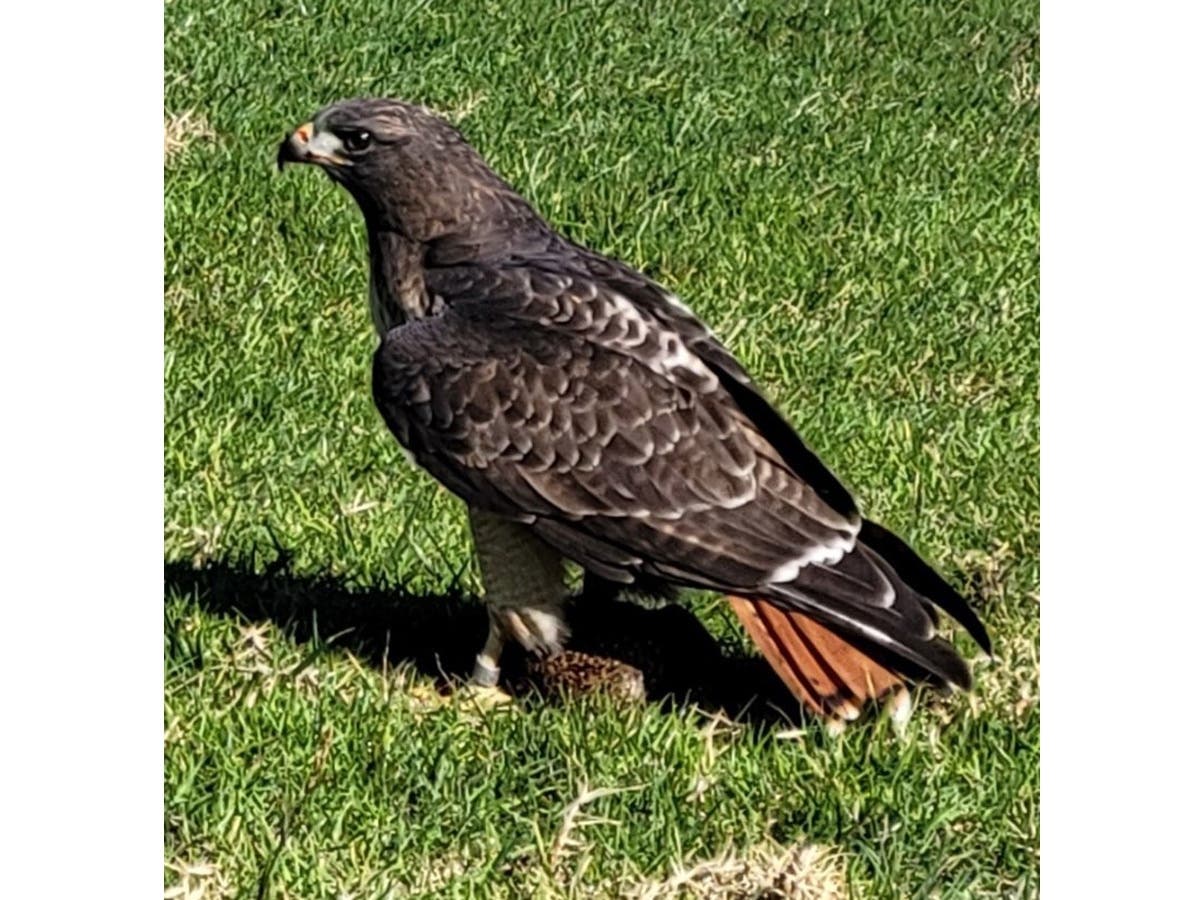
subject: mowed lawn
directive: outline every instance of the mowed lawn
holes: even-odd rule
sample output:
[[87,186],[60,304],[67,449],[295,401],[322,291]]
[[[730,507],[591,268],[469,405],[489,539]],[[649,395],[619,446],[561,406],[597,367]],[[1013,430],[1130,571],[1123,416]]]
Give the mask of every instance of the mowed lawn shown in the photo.
[[[828,897],[1012,897],[1038,894],[1038,25],[1036,4],[687,2],[225,2],[166,3],[165,394],[165,888],[175,897],[621,896],[728,896],[762,883]],[[959,634],[979,679],[973,695],[924,696],[903,734],[883,722],[858,724],[839,737],[750,701],[762,674],[731,613],[712,595],[687,594],[682,601],[719,642],[729,665],[710,672],[726,701],[623,707],[602,698],[549,702],[530,697],[490,710],[444,685],[465,672],[484,627],[464,513],[459,502],[405,462],[371,404],[365,234],[353,201],[315,170],[273,171],[278,140],[329,100],[367,93],[418,99],[450,115],[495,166],[571,237],[637,265],[677,291],[729,344],[870,514],[898,531],[966,593],[990,627],[998,652],[989,663]]]

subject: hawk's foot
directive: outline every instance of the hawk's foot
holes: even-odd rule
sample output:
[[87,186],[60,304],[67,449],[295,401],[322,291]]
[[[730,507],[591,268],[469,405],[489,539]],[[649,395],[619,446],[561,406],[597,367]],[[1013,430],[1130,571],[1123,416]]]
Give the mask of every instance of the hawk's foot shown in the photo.
[[476,658],[471,680],[474,684],[484,687],[495,687],[500,681],[500,659],[506,644],[514,639],[527,651],[539,658],[547,658],[559,653],[569,633],[564,617],[561,604],[548,604],[537,606],[489,607],[489,632],[484,646]]
[[539,657],[552,657],[562,649],[569,635],[569,630],[565,621],[561,603],[556,605],[510,607],[506,608],[494,608],[490,611],[493,627],[499,627],[505,637],[514,639],[527,651]]

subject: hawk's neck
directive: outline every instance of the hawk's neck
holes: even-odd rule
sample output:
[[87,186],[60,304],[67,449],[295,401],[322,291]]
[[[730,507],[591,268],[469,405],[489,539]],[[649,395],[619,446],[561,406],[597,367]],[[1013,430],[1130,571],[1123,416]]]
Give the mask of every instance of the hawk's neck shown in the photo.
[[551,229],[526,207],[524,213],[472,229],[448,232],[428,240],[416,240],[401,232],[368,227],[370,254],[370,307],[375,327],[380,336],[409,321],[440,313],[445,305],[444,300],[428,289],[425,276],[428,269],[469,265],[495,265],[511,259],[543,253],[552,248],[563,248],[567,244]]
[[427,316],[437,312],[438,301],[426,292],[423,262],[424,246],[396,232],[368,230],[370,257],[369,303],[375,329],[381,337],[390,330],[409,321]]

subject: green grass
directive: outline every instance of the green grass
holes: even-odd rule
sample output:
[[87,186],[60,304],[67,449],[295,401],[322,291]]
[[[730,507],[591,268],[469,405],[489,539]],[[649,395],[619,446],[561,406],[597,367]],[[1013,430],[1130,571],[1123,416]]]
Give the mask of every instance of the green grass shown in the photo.
[[[585,6],[545,0],[400,4],[171,1],[166,7],[166,119],[189,115],[166,169],[165,550],[165,832],[166,882],[235,896],[451,896],[607,894],[683,862],[770,841],[815,841],[840,851],[852,893],[872,897],[1010,897],[1038,892],[1038,23],[1034,3],[921,4],[609,3]],[[992,630],[998,652],[973,695],[925,699],[905,735],[871,724],[832,740],[813,727],[786,741],[775,727],[723,727],[711,735],[700,710],[528,702],[493,712],[429,700],[434,646],[453,672],[478,626],[477,581],[461,504],[404,461],[372,407],[364,232],[352,201],[314,171],[272,172],[273,151],[283,133],[328,101],[353,94],[389,94],[425,102],[452,115],[487,158],[572,237],[647,270],[678,292],[738,354],[870,514],[894,527],[968,594]],[[732,655],[747,652],[730,613],[710,596],[685,601]],[[595,800],[585,811],[601,818],[555,850],[565,808],[583,787],[630,789]]]

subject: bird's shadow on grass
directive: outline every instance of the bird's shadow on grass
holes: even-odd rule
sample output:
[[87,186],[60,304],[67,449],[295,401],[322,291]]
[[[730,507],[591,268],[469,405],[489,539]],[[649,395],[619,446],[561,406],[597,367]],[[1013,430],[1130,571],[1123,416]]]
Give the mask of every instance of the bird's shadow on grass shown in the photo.
[[[294,574],[283,559],[261,571],[256,565],[224,561],[210,562],[198,568],[186,562],[164,562],[165,595],[191,595],[206,612],[254,621],[271,620],[298,644],[316,640],[352,652],[361,662],[379,669],[407,667],[436,680],[445,691],[468,679],[487,632],[487,616],[480,600],[455,591],[431,595],[414,594],[398,587],[357,587],[331,576]],[[765,730],[790,727],[803,721],[797,704],[762,659],[720,645],[691,612],[676,604],[651,609],[627,601],[593,599],[568,605],[572,649],[620,659],[642,670],[648,699],[668,710],[702,709]],[[521,650],[513,646],[503,660],[506,688],[519,688],[526,681]]]

